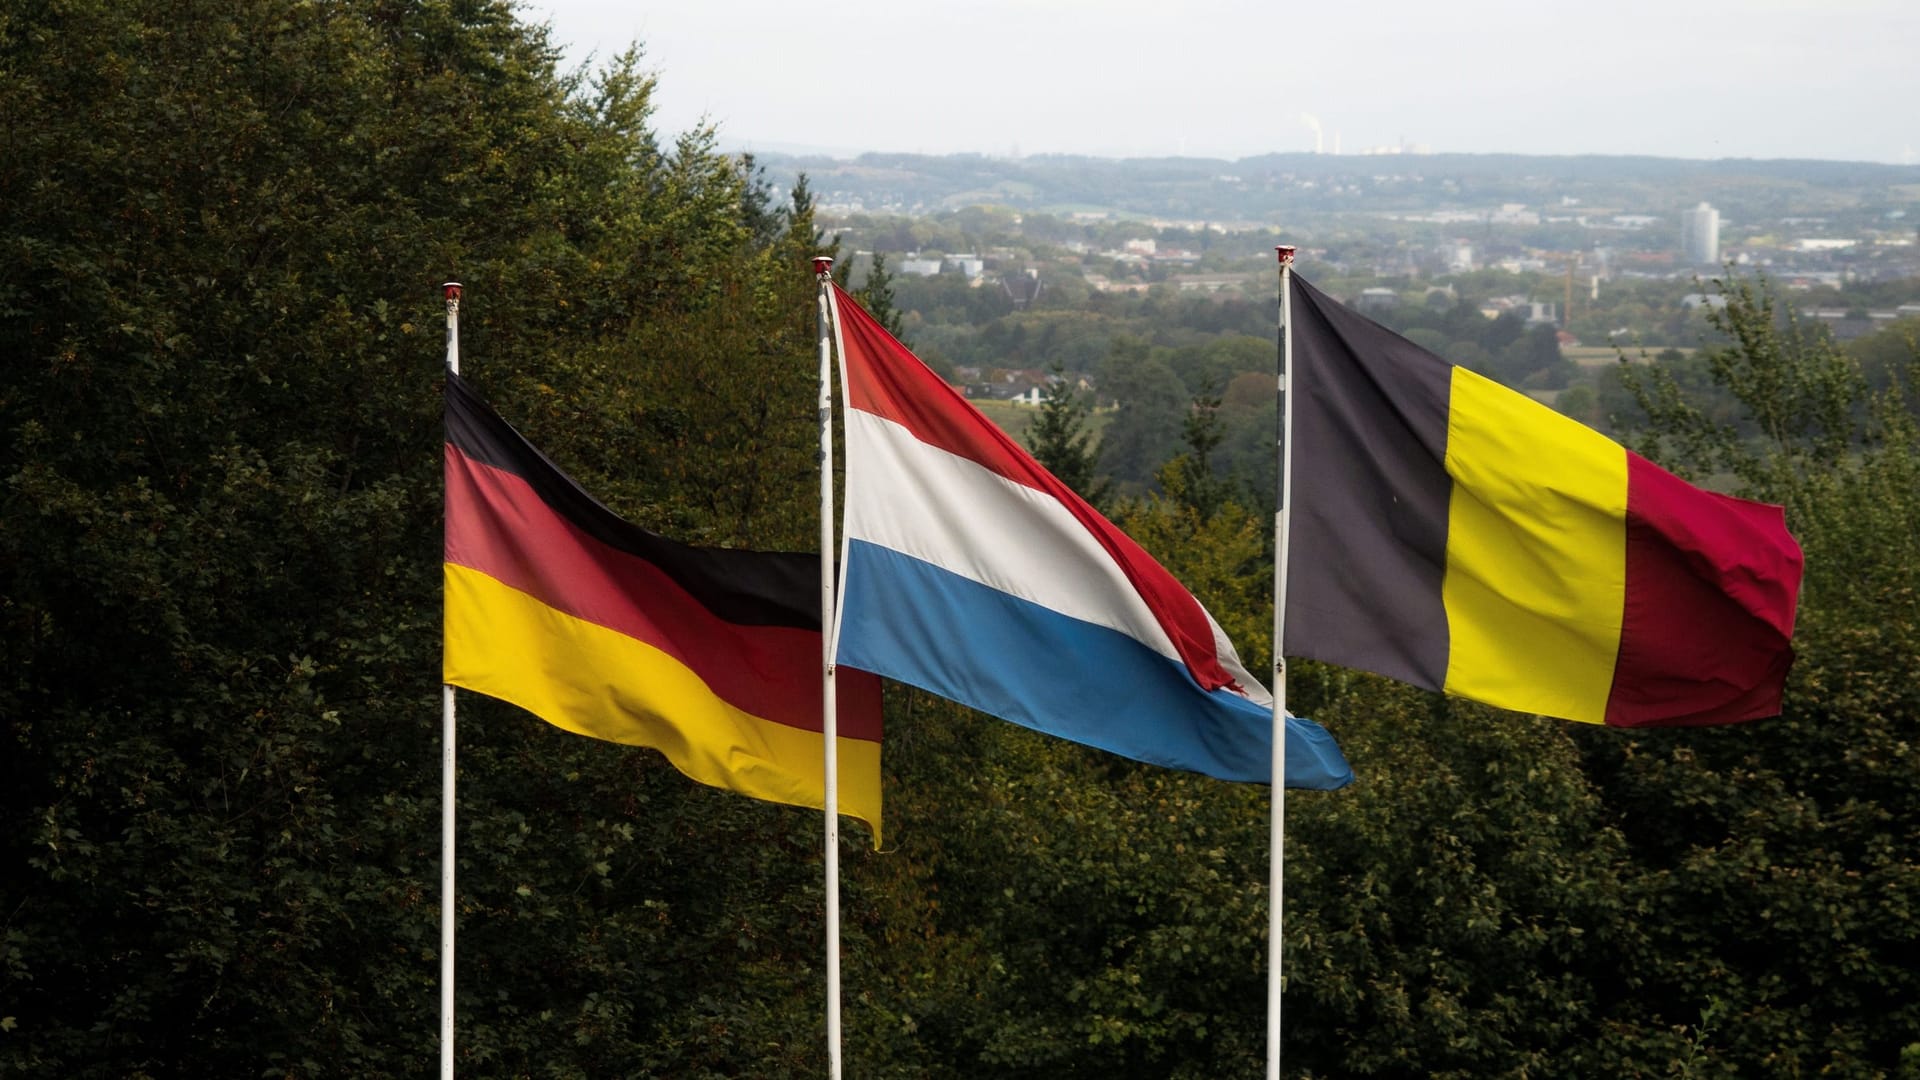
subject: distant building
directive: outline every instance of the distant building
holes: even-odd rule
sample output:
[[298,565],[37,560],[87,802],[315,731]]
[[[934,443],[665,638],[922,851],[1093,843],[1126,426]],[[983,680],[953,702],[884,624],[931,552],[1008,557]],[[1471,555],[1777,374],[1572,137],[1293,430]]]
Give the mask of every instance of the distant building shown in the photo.
[[1032,369],[992,369],[984,374],[982,380],[969,382],[964,389],[965,395],[971,398],[1005,401],[1036,406],[1044,399],[1047,387],[1057,379],[1048,373]]
[[1866,311],[1855,309],[1827,308],[1805,308],[1800,313],[1802,317],[1818,320],[1826,325],[1837,340],[1851,340],[1875,332],[1901,318],[1920,312],[1920,305],[1904,305],[1896,310]]
[[1545,260],[1537,257],[1523,256],[1513,256],[1499,259],[1494,265],[1510,273],[1518,274],[1543,271],[1547,269]]
[[1173,275],[1170,280],[1179,291],[1215,293],[1224,290],[1238,290],[1254,280],[1256,275],[1244,273],[1197,273]]
[[1558,324],[1558,305],[1551,302],[1534,301],[1520,295],[1493,298],[1480,308],[1481,314],[1490,319],[1510,315],[1519,319],[1529,326]]
[[1541,218],[1537,211],[1528,209],[1524,203],[1508,203],[1489,213],[1488,220],[1494,223],[1524,225],[1539,225]]
[[1704,201],[1694,209],[1681,214],[1682,229],[1681,244],[1683,252],[1688,261],[1697,265],[1718,264],[1720,256],[1719,239],[1719,212]]
[[1025,309],[1040,297],[1043,291],[1043,284],[1037,268],[1027,268],[1020,273],[1004,277],[1001,283],[1003,289],[1017,310]]
[[935,276],[940,272],[942,265],[942,260],[935,258],[920,258],[911,257],[901,260],[896,271],[903,276]]
[[1363,290],[1357,299],[1355,307],[1362,312],[1380,312],[1389,311],[1399,305],[1399,298],[1394,289],[1383,287],[1371,287]]

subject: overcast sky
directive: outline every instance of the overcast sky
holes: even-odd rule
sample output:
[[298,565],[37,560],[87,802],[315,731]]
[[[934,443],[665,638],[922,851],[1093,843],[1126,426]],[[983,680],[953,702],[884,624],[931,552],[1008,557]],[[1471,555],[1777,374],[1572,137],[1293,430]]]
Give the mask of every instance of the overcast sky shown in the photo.
[[1588,3],[1400,0],[843,0],[833,3],[774,3],[766,0],[524,0],[524,17],[550,23],[572,66],[640,43],[645,67],[658,75],[656,128],[670,136],[708,117],[728,147],[771,150],[1033,153],[1236,158],[1271,152],[1414,146],[1440,152],[1584,153],[1920,162],[1920,0],[1594,0]]

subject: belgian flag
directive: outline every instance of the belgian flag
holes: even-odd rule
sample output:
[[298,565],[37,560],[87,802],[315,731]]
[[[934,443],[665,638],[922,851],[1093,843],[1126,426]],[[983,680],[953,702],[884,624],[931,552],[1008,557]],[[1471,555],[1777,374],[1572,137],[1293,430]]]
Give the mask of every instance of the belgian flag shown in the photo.
[[[510,702],[569,732],[656,749],[684,774],[703,783],[775,802],[823,808],[822,641],[818,556],[694,547],[631,525],[593,498],[499,417],[458,374],[448,373],[445,394],[444,682]],[[878,847],[881,827],[879,680],[873,675],[842,668],[837,677],[839,808],[869,824]]]
[[1340,305],[1290,274],[1294,459],[1285,650],[1513,710],[1618,727],[1727,724],[1779,714],[1803,559],[1779,508],[1699,489],[1544,405],[1444,360]]

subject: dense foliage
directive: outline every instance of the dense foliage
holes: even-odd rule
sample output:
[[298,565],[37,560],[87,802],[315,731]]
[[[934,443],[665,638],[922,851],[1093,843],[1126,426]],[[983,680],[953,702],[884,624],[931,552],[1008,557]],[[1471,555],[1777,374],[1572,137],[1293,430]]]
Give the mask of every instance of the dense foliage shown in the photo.
[[[647,123],[653,81],[631,55],[587,79],[559,72],[551,46],[500,0],[244,0],[213,8],[142,0],[40,0],[0,10],[0,714],[0,1075],[30,1077],[419,1076],[437,1056],[440,280],[464,280],[462,369],[538,444],[625,515],[691,540],[805,549],[815,533],[814,225],[805,184],[778,206],[753,164],[716,153],[708,131],[662,145]],[[1625,734],[1491,712],[1316,664],[1293,671],[1289,700],[1336,732],[1360,777],[1350,790],[1288,799],[1286,1060],[1293,1076],[1920,1076],[1920,773],[1913,758],[1920,724],[1920,460],[1911,347],[1887,337],[1855,356],[1781,321],[1762,286],[1732,282],[1721,347],[1629,378],[1644,449],[1670,464],[1785,504],[1809,559],[1787,715],[1730,730]],[[848,1074],[862,1077],[1183,1077],[1254,1074],[1263,1053],[1267,791],[1122,762],[894,687],[887,712],[888,852],[849,829],[843,854]],[[459,1069],[469,1076],[791,1076],[825,1071],[819,818],[692,785],[651,752],[578,739],[483,698],[460,705]],[[1046,338],[1087,313],[1032,310],[997,348],[1140,386],[1102,461],[1138,482],[1112,513],[1199,595],[1262,670],[1270,583],[1269,518],[1233,462],[1270,454],[1271,414],[1271,308],[1157,296],[1103,312],[1129,328],[1080,356],[1058,356]],[[1035,441],[1098,492],[1082,400],[1061,392]]]
[[[805,546],[813,459],[811,228],[804,203],[783,211],[701,132],[661,148],[646,125],[652,83],[630,56],[586,83],[556,73],[553,50],[502,2],[300,3],[266,0],[190,10],[172,4],[51,0],[0,15],[0,356],[0,521],[5,800],[0,1072],[47,1076],[423,1075],[433,1066],[437,1000],[439,281],[463,279],[466,371],[532,436],[623,509],[686,537]],[[790,953],[812,945],[820,905],[803,824],[766,806],[694,791],[650,754],[570,739],[511,710],[469,701],[461,751],[461,1032],[468,1071],[532,1074],[688,1073],[818,1056],[817,1038],[741,1041],[727,1029],[797,1007],[789,1028],[810,1032],[818,981]]]

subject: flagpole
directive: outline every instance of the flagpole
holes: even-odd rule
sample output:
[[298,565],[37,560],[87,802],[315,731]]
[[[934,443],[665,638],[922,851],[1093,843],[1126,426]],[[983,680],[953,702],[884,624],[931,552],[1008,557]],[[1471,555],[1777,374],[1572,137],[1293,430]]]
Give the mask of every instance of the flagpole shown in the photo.
[[1282,999],[1284,988],[1283,949],[1283,912],[1286,737],[1286,669],[1283,657],[1290,525],[1290,501],[1292,402],[1290,383],[1292,354],[1290,281],[1295,247],[1278,245],[1280,312],[1276,431],[1278,465],[1274,576],[1272,649],[1274,672],[1272,719],[1272,770],[1270,844],[1270,886],[1267,1043],[1267,1080],[1279,1080],[1281,1075]]
[[830,285],[832,258],[820,255],[811,261],[818,284],[819,378],[818,405],[821,479],[820,538],[823,703],[822,728],[824,751],[825,891],[827,954],[827,1020],[830,1079],[838,1080],[842,1077],[837,764],[837,709],[832,632],[828,620],[833,616],[835,596],[833,502],[833,457],[831,411],[832,329]]
[[[441,829],[441,942],[440,1075],[443,1080],[452,1080],[454,1072],[455,805],[456,761],[456,711],[454,687],[443,683],[443,740],[441,770],[443,797]],[[459,282],[450,281],[443,284],[447,320],[446,365],[448,371],[459,374],[458,311],[463,288]]]

